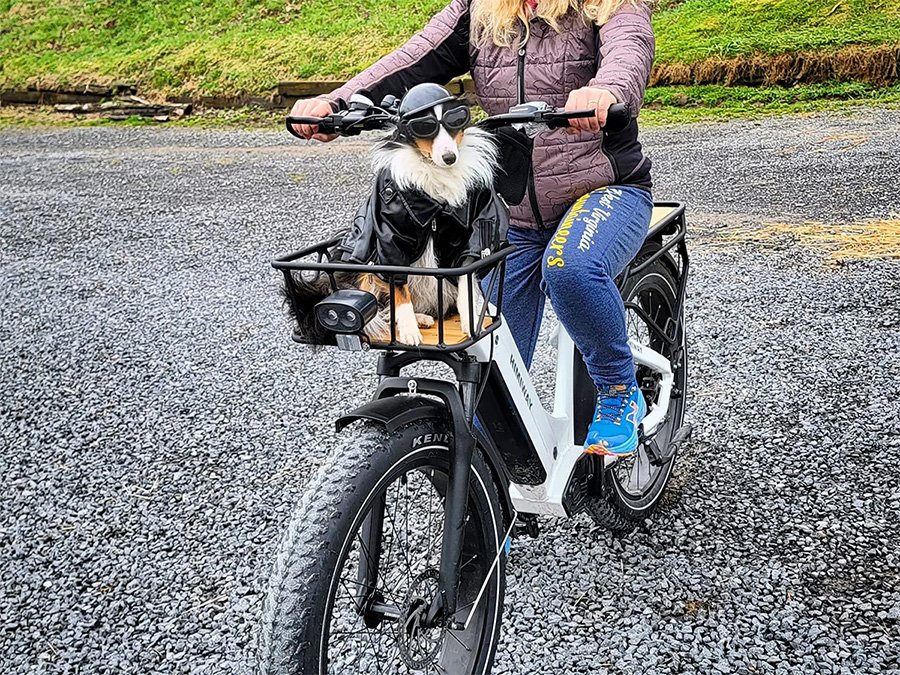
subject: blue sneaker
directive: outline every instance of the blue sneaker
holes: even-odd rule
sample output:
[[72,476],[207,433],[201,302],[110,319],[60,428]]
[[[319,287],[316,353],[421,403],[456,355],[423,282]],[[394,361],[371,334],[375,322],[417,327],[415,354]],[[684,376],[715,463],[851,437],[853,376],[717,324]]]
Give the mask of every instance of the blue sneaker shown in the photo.
[[594,414],[594,420],[589,428],[584,447],[586,453],[622,457],[634,454],[638,446],[638,426],[647,413],[647,406],[643,395],[635,381],[633,384],[607,387],[599,392]]

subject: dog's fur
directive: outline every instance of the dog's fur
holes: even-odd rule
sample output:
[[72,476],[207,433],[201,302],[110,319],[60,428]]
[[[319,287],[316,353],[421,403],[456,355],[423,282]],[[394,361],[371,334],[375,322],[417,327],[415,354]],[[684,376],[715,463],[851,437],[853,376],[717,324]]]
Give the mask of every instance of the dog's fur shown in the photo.
[[492,184],[497,164],[497,153],[496,146],[489,133],[477,127],[470,127],[453,138],[442,129],[443,133],[454,143],[449,150],[458,154],[455,162],[448,166],[443,163],[442,153],[447,146],[447,140],[440,135],[432,141],[419,140],[414,146],[390,140],[377,145],[374,152],[374,166],[375,170],[389,169],[399,189],[418,189],[432,197],[453,206],[458,206],[465,202],[470,192]]
[[[464,204],[471,192],[492,185],[497,164],[497,149],[488,132],[473,126],[452,136],[442,125],[436,139],[418,139],[411,143],[390,139],[377,144],[373,154],[373,162],[376,172],[388,169],[399,190],[419,190],[434,199],[455,208]],[[437,280],[432,276],[410,275],[406,285],[395,285],[396,340],[404,344],[417,345],[422,342],[420,327],[431,327],[437,315]],[[314,306],[333,291],[328,275],[320,274],[310,278],[294,272],[295,292],[292,309],[301,335],[314,344],[333,344],[333,335],[317,323],[313,310]],[[358,288],[372,293],[379,301],[379,313],[363,329],[372,340],[385,341],[390,340],[389,284],[376,275],[362,271],[358,274],[343,273],[334,275],[338,288]],[[443,283],[443,304],[445,317],[457,309],[462,317],[468,317],[471,302],[467,290],[470,282],[474,290],[478,288],[477,281],[459,278],[459,288],[449,283]],[[437,267],[437,257],[431,240],[424,253],[412,266],[426,268]],[[463,333],[469,335],[475,328],[463,320]],[[438,119],[442,117],[442,105],[434,108]]]

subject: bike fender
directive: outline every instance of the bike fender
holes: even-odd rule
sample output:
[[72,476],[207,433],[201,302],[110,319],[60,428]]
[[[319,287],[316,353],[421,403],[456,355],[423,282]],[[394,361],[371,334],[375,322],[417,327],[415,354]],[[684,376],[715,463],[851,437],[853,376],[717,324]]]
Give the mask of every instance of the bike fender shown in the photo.
[[390,433],[403,426],[419,419],[439,417],[448,418],[448,412],[446,406],[442,403],[433,399],[422,396],[389,396],[370,401],[351,412],[338,418],[336,422],[336,429],[339,433],[352,422],[360,420],[368,420],[383,425],[386,429]]
[[474,430],[477,445],[481,448],[484,457],[495,479],[504,512],[506,523],[512,523],[512,516],[515,511],[509,492],[510,478],[506,469],[506,465],[499,451],[488,434],[480,426],[476,426]]
[[[374,399],[347,414],[337,418],[336,429],[339,433],[350,424],[360,420],[366,420],[380,424],[390,433],[407,424],[420,419],[429,418],[449,418],[449,411],[444,403],[429,397],[401,395]],[[502,457],[490,438],[480,427],[476,426],[475,433],[478,445],[481,447],[486,460],[495,476],[506,518],[506,522],[510,522],[514,510],[509,493],[509,479]]]

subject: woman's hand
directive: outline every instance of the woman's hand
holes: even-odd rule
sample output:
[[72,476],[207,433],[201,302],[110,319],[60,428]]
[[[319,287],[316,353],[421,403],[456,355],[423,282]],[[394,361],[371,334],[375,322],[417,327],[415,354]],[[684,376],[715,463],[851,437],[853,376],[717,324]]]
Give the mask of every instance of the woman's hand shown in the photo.
[[[296,101],[290,112],[290,116],[300,116],[323,117],[329,115],[334,111],[331,105],[327,100],[320,98],[315,98],[311,99],[301,99]],[[293,128],[305,138],[327,142],[335,139],[338,135],[330,134],[324,134],[318,133],[318,125],[294,124]]]
[[595,116],[570,120],[570,126],[566,130],[570,135],[584,131],[598,132],[606,123],[609,108],[618,102],[615,96],[606,89],[589,87],[585,87],[571,91],[564,109],[569,112],[591,109],[595,109]]

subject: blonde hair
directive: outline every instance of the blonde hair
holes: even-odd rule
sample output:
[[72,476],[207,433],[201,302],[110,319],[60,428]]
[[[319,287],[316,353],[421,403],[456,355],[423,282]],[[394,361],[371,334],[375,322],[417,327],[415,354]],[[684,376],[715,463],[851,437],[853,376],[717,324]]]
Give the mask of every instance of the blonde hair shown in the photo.
[[[529,33],[529,18],[526,13],[524,0],[473,0],[471,7],[472,33],[474,43],[480,47],[492,42],[500,47],[510,47],[516,44],[523,44],[527,41]],[[555,30],[559,31],[559,21],[571,8],[580,13],[583,19],[597,25],[603,26],[617,10],[626,5],[637,6],[645,4],[645,0],[539,0],[535,15],[541,18]]]

